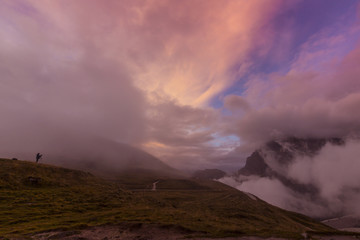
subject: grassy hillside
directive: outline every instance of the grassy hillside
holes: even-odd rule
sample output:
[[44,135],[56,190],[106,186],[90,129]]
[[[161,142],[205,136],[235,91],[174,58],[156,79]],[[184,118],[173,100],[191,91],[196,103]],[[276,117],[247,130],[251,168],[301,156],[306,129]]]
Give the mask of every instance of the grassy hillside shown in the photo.
[[[181,179],[156,179],[149,176],[139,179],[139,177],[120,176],[116,182],[107,182],[88,173],[41,164],[19,161],[0,159],[0,236],[7,237],[17,237],[53,229],[74,229],[105,224],[132,223],[141,223],[158,224],[164,226],[177,226],[207,236],[217,237],[224,236],[255,235],[259,236],[300,237],[301,233],[307,230],[320,231],[326,232],[334,230],[302,215],[280,209],[218,182]],[[150,191],[153,181],[157,181],[157,191]],[[35,182],[29,179],[37,179]]]

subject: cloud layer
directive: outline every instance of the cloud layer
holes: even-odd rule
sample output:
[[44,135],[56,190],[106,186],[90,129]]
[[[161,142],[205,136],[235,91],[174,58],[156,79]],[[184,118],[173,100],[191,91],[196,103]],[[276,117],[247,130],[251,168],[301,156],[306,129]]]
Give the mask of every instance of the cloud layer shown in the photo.
[[[225,101],[225,107],[233,112],[232,116],[228,118],[231,128],[227,131],[234,131],[244,142],[253,143],[259,142],[259,145],[274,138],[283,138],[289,136],[304,138],[321,138],[353,136],[360,134],[360,127],[359,123],[360,117],[357,110],[360,105],[360,85],[358,79],[360,75],[359,69],[355,65],[360,59],[359,34],[359,29],[357,24],[345,28],[347,33],[327,33],[331,36],[321,35],[302,45],[298,56],[289,67],[286,73],[275,72],[267,75],[262,74],[254,76],[246,83],[246,89],[242,96],[226,96]],[[350,44],[345,35],[349,35],[353,42],[354,48],[339,50],[344,44]]]
[[336,136],[357,133],[359,118],[355,110],[359,103],[358,69],[356,63],[359,57],[358,40],[359,33],[354,10],[355,0],[339,6],[333,0],[319,3],[332,17],[308,10],[316,8],[305,1],[265,0],[225,1],[201,0],[169,1],[165,0],[147,1],[140,0],[118,1],[45,1],[18,0],[1,2],[0,15],[0,110],[3,116],[0,129],[4,136],[0,143],[0,152],[9,155],[22,149],[32,152],[49,145],[49,140],[65,132],[75,135],[90,134],[141,147],[174,166],[190,168],[238,165],[250,151],[272,137],[282,135],[311,136]]
[[275,26],[271,20],[283,11],[294,6],[281,0],[267,1],[201,1],[106,1],[45,1],[41,3],[34,1],[2,1],[0,22],[1,76],[0,87],[2,120],[1,130],[4,136],[1,152],[15,152],[23,147],[28,151],[35,151],[62,131],[100,136],[146,148],[168,160],[182,152],[186,152],[184,159],[204,159],[219,151],[209,143],[219,131],[214,126],[220,112],[199,108],[208,104],[211,99],[229,87],[254,64],[255,58],[266,55],[275,41]]

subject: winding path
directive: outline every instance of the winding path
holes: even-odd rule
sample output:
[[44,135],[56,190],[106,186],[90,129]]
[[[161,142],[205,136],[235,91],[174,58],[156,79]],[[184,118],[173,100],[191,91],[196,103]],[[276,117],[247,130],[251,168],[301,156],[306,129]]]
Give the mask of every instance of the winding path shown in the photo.
[[156,191],[156,184],[160,181],[157,181],[153,183],[152,191]]

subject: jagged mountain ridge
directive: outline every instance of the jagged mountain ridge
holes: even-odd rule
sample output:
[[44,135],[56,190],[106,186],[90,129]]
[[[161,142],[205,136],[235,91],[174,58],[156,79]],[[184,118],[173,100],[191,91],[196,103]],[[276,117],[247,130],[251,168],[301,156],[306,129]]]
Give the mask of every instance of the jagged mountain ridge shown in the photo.
[[284,185],[297,192],[304,193],[316,194],[318,190],[312,184],[304,184],[296,182],[294,179],[289,179],[282,171],[290,164],[294,161],[296,156],[302,156],[313,157],[328,143],[335,145],[344,145],[345,141],[340,138],[319,139],[313,138],[303,139],[292,137],[284,140],[274,140],[267,143],[261,148],[252,153],[252,155],[247,158],[245,166],[237,172],[237,176],[249,176],[253,175],[263,177],[275,178],[281,181]]

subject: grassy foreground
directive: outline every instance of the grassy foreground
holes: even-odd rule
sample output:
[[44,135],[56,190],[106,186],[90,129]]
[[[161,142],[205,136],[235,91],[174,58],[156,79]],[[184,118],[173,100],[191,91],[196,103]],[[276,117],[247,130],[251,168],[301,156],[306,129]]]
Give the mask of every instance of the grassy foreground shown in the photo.
[[[157,224],[161,226],[174,226],[209,237],[220,237],[253,235],[267,237],[271,236],[293,238],[300,238],[303,231],[331,232],[335,230],[302,215],[286,211],[268,204],[260,199],[255,200],[244,193],[220,183],[212,181],[201,181],[185,179],[161,179],[157,185],[157,191],[151,191],[152,182],[159,179],[149,176],[140,179],[135,176],[122,176],[116,181],[109,182],[96,177],[89,173],[41,164],[15,160],[0,159],[0,238],[25,237],[35,233],[56,229],[79,229],[84,227],[108,224],[137,223]],[[38,179],[36,183],[29,179]]]

